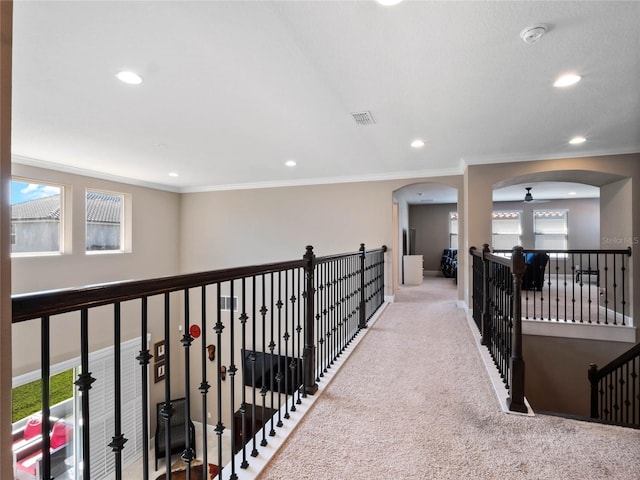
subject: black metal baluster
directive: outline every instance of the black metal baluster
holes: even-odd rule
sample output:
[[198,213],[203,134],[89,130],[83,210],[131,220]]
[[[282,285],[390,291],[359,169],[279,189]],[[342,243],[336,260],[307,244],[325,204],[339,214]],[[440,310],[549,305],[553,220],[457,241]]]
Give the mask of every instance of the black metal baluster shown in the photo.
[[111,442],[108,445],[115,454],[115,476],[116,480],[122,480],[122,451],[127,440],[122,433],[121,418],[122,414],[121,403],[121,303],[117,301],[114,305],[114,412],[115,416],[114,421],[114,435]]
[[621,269],[622,283],[622,299],[621,303],[622,313],[622,326],[626,325],[625,313],[626,299],[626,286],[625,288],[626,274],[625,275],[626,270],[625,264],[626,264],[624,255],[621,255],[621,261],[622,265]]
[[[568,320],[567,315],[567,255],[563,255],[563,276],[564,298],[564,316],[565,322]],[[575,319],[572,318],[572,322],[575,322]]]
[[252,388],[251,422],[252,428],[252,449],[251,456],[255,457],[258,455],[256,434],[257,405],[256,398],[256,375],[257,345],[257,328],[256,324],[257,314],[256,276],[252,276],[252,350],[249,356],[249,361],[251,362]]
[[559,258],[556,254],[555,264],[556,262],[555,273],[556,271],[556,276],[555,280],[556,284],[556,316],[558,321],[560,320],[559,301],[560,301],[559,297],[559,293],[558,289],[559,285]]
[[[282,277],[281,272],[278,272],[277,280],[278,288],[278,299],[276,303],[277,313],[277,319],[278,357],[276,379],[278,395],[278,416],[277,427],[282,427],[282,403],[281,401],[283,392],[282,383],[283,379],[282,364],[282,350],[283,352],[281,341],[283,337],[282,334],[282,308],[284,304],[282,301]],[[284,361],[286,362],[286,355],[285,353]],[[273,401],[272,403],[272,409],[273,407]]]
[[148,409],[148,387],[149,383],[148,372],[148,366],[152,357],[149,350],[147,342],[148,322],[148,298],[144,296],[141,300],[141,348],[139,354],[136,358],[141,366],[142,388],[142,444],[143,461],[142,465],[143,473],[143,480],[149,480],[149,429],[148,418],[149,414]]
[[190,349],[193,339],[190,333],[190,293],[188,289],[184,289],[183,293],[184,295],[184,333],[181,340],[184,350],[185,372],[184,371],[185,391],[185,407],[184,416],[185,444],[185,448],[181,456],[186,465],[186,480],[191,480],[191,463],[195,456],[194,448],[191,444],[190,425],[191,418],[190,411],[190,397],[191,393],[190,388]]
[[170,420],[174,413],[174,409],[171,400],[171,385],[170,381],[171,377],[170,360],[171,356],[170,345],[171,328],[170,327],[170,295],[167,291],[164,296],[164,328],[165,350],[165,401],[160,409],[160,415],[165,423],[165,471],[168,480],[171,480],[171,455],[169,449],[171,444],[171,435]]
[[[235,316],[236,306],[234,303],[234,280],[230,280],[230,292],[229,335],[229,346],[230,364],[226,371],[229,376],[230,388],[230,416],[231,414],[230,424],[233,428],[234,423],[235,401],[235,378],[237,371],[235,356]],[[236,471],[235,457],[235,453],[238,446],[235,445],[235,435],[233,431],[231,433],[231,450],[232,454],[230,464],[231,462],[231,472],[230,479],[234,480],[238,478]]]
[[[593,299],[591,293],[591,272],[593,271],[593,267],[591,265],[591,254],[589,253],[587,258],[589,259],[587,263],[588,267],[589,274],[587,276],[587,289],[588,293],[587,302],[589,313],[589,323],[591,323],[591,308],[593,305]],[[600,323],[597,318],[596,319],[596,323]]]
[[285,408],[284,419],[290,419],[289,408],[289,390],[291,383],[290,371],[293,365],[293,350],[290,358],[289,356],[289,340],[291,339],[291,335],[289,331],[289,318],[290,314],[288,298],[289,298],[289,277],[288,275],[289,271],[284,271],[284,293],[283,298],[285,299],[284,306],[284,324],[285,330],[283,338],[285,342],[284,382],[285,400]]
[[[600,254],[596,252],[596,286],[597,290],[596,295],[597,295],[595,303],[596,303],[596,323],[600,324],[600,316],[601,318],[600,309],[601,304],[600,291]],[[607,313],[605,310],[605,324],[607,320]],[[606,259],[606,253],[605,256]]]
[[[90,480],[90,430],[89,393],[92,383],[97,380],[91,376],[89,369],[88,325],[88,309],[84,307],[81,311],[81,372],[75,384],[80,392],[81,397],[82,423],[81,433],[82,437],[82,479]],[[49,450],[48,440],[44,440],[43,447],[45,451]]]
[[314,298],[315,306],[316,330],[317,332],[316,337],[318,341],[316,365],[317,365],[316,382],[319,382],[324,375],[323,370],[323,359],[325,339],[324,335],[325,332],[322,326],[322,319],[321,312],[322,308],[321,297],[323,286],[322,282],[323,264],[317,264],[315,275],[314,274],[316,285]]
[[[571,301],[572,303],[572,317],[575,322],[575,305],[576,301],[575,294],[575,283],[576,285],[575,278],[576,273],[575,262],[575,254],[571,253],[571,273],[572,297]],[[579,320],[581,324],[583,321],[582,316]]]
[[201,393],[203,426],[203,442],[202,446],[203,458],[203,479],[208,475],[208,418],[207,397],[210,387],[207,377],[207,363],[208,355],[207,332],[207,316],[206,285],[201,286],[201,323],[200,323],[202,339],[201,350],[201,367],[202,373],[201,382],[199,386],[199,392]]
[[[266,412],[267,379],[266,372],[266,316],[268,312],[266,305],[266,285],[265,287],[266,279],[264,273],[262,276],[262,305],[260,312],[262,319],[262,386],[259,394],[262,396],[262,418],[264,419],[268,418]],[[266,437],[266,424],[262,430],[262,439],[260,445],[265,447],[268,443]]]
[[223,407],[222,390],[222,381],[221,372],[223,351],[222,350],[222,334],[224,327],[222,320],[221,306],[221,283],[216,283],[216,323],[214,327],[214,331],[216,335],[217,350],[216,357],[217,363],[216,367],[217,405],[217,424],[215,428],[215,432],[217,436],[218,458],[219,473],[221,479],[221,473],[223,464],[223,451],[222,438],[225,427],[222,420]]
[[[304,298],[302,300],[297,302],[297,325],[296,329],[298,350],[297,358],[301,360],[302,368],[298,369],[297,376],[298,393],[297,404],[302,404],[301,396],[304,394],[304,382],[303,378],[304,374],[304,359],[302,335],[303,330],[302,323],[302,309]],[[302,290],[301,284],[302,270],[298,268],[297,273],[297,287],[298,297],[300,298],[304,297],[304,293]]]
[[[247,405],[246,401],[247,369],[246,361],[247,353],[246,339],[247,333],[246,329],[248,318],[246,307],[246,279],[244,276],[241,281],[242,311],[240,318],[242,329],[242,355],[241,364],[242,378],[241,383],[242,387],[241,406],[240,410],[241,416],[242,459],[240,466],[243,469],[247,469],[249,465],[246,453],[246,441],[248,432],[246,426],[247,419],[246,417]],[[232,452],[236,451],[232,447]],[[235,433],[232,437],[235,437]]]
[[[296,356],[296,333],[296,304],[297,300],[295,282],[295,278],[296,270],[292,269],[291,272],[291,294],[290,298],[291,308],[291,354],[292,358],[291,363],[291,380],[294,387],[291,396],[291,404],[290,411],[294,412],[297,411],[296,404],[296,390],[299,392],[298,386],[301,384],[299,375],[298,360],[300,356],[300,352],[298,347],[298,355]],[[298,339],[299,337],[299,331],[298,333]]]
[[[275,362],[274,350],[276,345],[274,339],[275,341],[274,332],[275,316],[274,290],[275,292],[274,283],[274,274],[272,271],[269,276],[270,280],[270,336],[269,349],[270,353],[269,357],[270,361],[270,408],[273,409],[275,405],[274,401],[275,383],[274,385],[275,377]],[[275,415],[271,415],[271,428],[268,436],[275,436]]]
[[51,478],[50,449],[50,437],[46,432],[51,432],[50,413],[50,318],[48,315],[41,317],[41,382],[42,390],[41,394],[42,410],[42,468],[42,478]]
[[618,306],[617,299],[617,275],[616,260],[616,256],[614,253],[613,258],[613,300],[614,310],[613,314],[614,322],[615,324],[615,319],[617,311],[617,304]]

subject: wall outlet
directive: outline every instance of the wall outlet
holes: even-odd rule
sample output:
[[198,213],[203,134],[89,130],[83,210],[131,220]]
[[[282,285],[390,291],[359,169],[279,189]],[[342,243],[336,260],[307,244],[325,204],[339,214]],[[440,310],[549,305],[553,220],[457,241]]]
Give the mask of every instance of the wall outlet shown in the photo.
[[182,331],[183,328],[182,325],[179,325],[178,328],[179,331]]
[[207,418],[210,419],[211,419],[211,412],[207,412]]

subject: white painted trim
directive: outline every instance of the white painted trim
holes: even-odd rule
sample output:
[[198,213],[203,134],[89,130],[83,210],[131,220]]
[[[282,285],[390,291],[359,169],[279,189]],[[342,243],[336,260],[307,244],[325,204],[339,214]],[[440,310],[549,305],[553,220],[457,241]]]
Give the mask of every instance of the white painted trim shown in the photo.
[[148,188],[179,193],[180,189],[176,187],[139,180],[131,178],[114,175],[62,164],[50,162],[12,154],[11,157],[13,163],[56,171],[66,173],[88,177]]
[[385,295],[384,298],[385,303],[394,303],[395,301],[395,295]]
[[235,190],[258,189],[303,186],[334,184],[367,182],[427,178],[435,178],[443,176],[452,176],[461,175],[465,172],[461,164],[455,168],[417,171],[393,172],[376,174],[335,177],[312,178],[246,183],[184,187],[180,189],[180,193],[197,193],[202,192]]
[[522,330],[524,335],[531,335],[580,339],[599,340],[603,341],[636,343],[636,328],[628,326],[580,323],[569,323],[562,321],[544,321],[523,319],[522,324]]

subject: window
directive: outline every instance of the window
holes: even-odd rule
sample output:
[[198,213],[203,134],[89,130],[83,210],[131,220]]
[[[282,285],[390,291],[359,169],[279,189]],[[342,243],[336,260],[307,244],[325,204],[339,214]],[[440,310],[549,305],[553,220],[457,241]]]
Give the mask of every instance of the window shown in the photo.
[[121,252],[124,250],[123,245],[123,239],[124,195],[121,194],[87,190],[86,195],[86,251],[91,252],[103,251],[114,252]]
[[514,246],[521,245],[521,211],[497,211],[492,213],[492,241],[494,250],[512,250]]
[[449,244],[449,248],[456,249],[458,248],[458,216],[457,212],[449,212],[449,235],[450,239]]
[[62,221],[63,187],[58,185],[38,183],[27,180],[14,179],[11,183],[11,250],[13,254],[56,253],[61,253]]
[[238,306],[238,297],[236,296],[232,297],[228,296],[221,296],[220,301],[220,305],[221,305],[220,309],[224,311],[231,311],[232,309],[237,312]]
[[534,210],[534,248],[542,250],[566,250],[568,245],[568,210]]

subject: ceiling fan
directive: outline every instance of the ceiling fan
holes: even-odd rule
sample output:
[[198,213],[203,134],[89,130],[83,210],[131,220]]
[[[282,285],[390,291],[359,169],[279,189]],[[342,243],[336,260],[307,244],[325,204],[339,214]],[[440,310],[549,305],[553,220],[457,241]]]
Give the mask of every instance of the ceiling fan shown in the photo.
[[546,200],[535,200],[532,195],[531,193],[532,187],[525,187],[526,191],[523,202],[528,203],[544,203],[548,201]]

